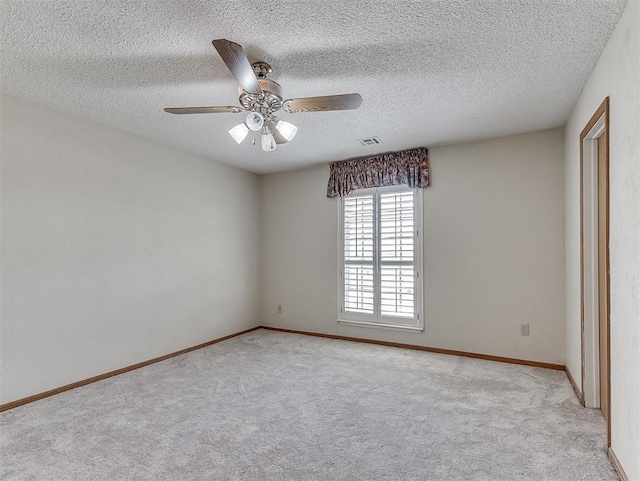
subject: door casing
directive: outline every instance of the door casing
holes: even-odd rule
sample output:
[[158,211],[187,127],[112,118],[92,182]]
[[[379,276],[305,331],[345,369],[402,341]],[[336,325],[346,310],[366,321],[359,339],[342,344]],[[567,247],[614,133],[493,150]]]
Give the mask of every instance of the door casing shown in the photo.
[[601,408],[607,421],[607,441],[609,447],[611,436],[610,405],[611,398],[610,381],[610,354],[609,233],[609,99],[607,96],[581,132],[580,139],[580,247],[581,311],[581,358],[582,404],[588,407]]

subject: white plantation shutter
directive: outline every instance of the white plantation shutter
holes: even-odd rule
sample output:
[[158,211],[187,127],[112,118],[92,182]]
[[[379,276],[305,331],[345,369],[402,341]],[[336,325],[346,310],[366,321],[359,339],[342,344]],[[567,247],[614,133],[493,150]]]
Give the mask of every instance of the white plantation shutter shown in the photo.
[[414,191],[397,193],[381,194],[379,211],[380,227],[380,308],[382,316],[414,317],[415,311],[414,246]]
[[348,198],[344,200],[344,267],[343,271],[344,281],[344,311],[374,315],[374,195]]
[[341,309],[340,316],[342,320],[415,328],[420,326],[418,297],[420,292],[417,268],[419,251],[416,240],[418,231],[417,218],[417,192],[406,187],[393,187],[359,191],[342,200],[341,289]]

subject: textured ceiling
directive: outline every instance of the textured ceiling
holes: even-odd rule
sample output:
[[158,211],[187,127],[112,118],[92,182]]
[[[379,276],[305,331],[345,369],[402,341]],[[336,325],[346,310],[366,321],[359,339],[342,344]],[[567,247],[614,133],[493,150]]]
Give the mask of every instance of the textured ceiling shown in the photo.
[[[597,0],[333,1],[329,0],[193,1],[84,0],[72,1],[1,0],[1,91],[77,116],[93,120],[258,173],[281,171],[312,164],[407,148],[463,141],[563,126],[626,4],[626,0]],[[359,92],[365,100],[358,111],[284,114],[280,117],[299,126],[298,135],[292,142],[267,153],[246,140],[238,146],[226,132],[244,119],[242,114],[170,115],[161,110],[167,106],[237,105],[237,84],[210,43],[214,38],[227,38],[244,46],[250,61],[263,60],[273,65],[272,79],[283,85],[285,98]],[[363,147],[354,140],[378,135],[382,145]]]

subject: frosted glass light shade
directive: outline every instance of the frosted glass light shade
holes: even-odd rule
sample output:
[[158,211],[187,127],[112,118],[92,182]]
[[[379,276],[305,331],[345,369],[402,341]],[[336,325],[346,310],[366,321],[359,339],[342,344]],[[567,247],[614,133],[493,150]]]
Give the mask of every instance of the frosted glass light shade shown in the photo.
[[248,127],[243,123],[242,123],[229,130],[229,133],[235,141],[239,144],[245,139],[249,131]]
[[290,123],[282,120],[278,120],[275,127],[279,132],[287,141],[291,141],[295,136],[297,132],[297,127]]
[[264,128],[262,132],[262,147],[263,151],[271,151],[275,149],[276,147],[276,143],[274,138],[270,131],[265,128]]
[[259,131],[263,127],[264,121],[264,117],[260,113],[256,112],[252,112],[248,114],[245,123],[248,128],[253,131]]

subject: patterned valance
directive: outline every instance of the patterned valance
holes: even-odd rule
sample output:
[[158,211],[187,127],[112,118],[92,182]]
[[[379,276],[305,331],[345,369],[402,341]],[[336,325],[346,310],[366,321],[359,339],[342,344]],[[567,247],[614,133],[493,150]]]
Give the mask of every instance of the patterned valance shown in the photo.
[[353,190],[366,188],[406,184],[411,188],[423,188],[430,185],[430,180],[428,158],[428,150],[424,147],[397,152],[388,153],[370,157],[347,160],[330,164],[330,177],[327,192],[327,197],[348,196]]

